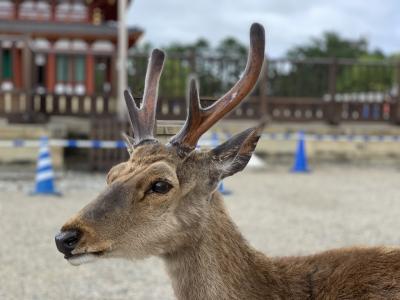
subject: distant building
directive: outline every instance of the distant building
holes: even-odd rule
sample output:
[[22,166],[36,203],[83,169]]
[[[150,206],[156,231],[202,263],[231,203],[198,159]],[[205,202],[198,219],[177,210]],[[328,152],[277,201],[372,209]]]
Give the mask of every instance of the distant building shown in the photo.
[[[21,91],[43,95],[48,94],[61,95],[96,96],[94,95],[110,96],[116,94],[116,83],[117,77],[115,68],[116,64],[117,26],[117,0],[13,0],[0,0],[0,94],[9,92],[14,93]],[[133,46],[143,33],[137,28],[128,28],[129,46]]]

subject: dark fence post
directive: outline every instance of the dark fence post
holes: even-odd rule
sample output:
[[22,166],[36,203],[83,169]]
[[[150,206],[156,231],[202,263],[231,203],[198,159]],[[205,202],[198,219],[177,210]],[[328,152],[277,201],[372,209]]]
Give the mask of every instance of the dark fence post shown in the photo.
[[25,107],[26,112],[25,112],[27,116],[32,117],[34,112],[33,94],[31,90],[25,90],[26,100],[26,109]]
[[329,124],[333,125],[337,125],[340,123],[341,113],[341,103],[336,102],[336,92],[337,70],[337,58],[333,57],[331,63],[329,66],[328,87],[329,88],[330,100],[327,104],[326,111],[326,119]]
[[396,73],[395,77],[396,75],[395,87],[397,84],[397,88],[394,89],[397,90],[397,95],[395,96],[395,100],[393,116],[393,120],[395,124],[400,125],[400,60],[396,63],[395,67],[396,69],[395,73]]
[[195,51],[194,49],[190,51],[189,58],[189,64],[191,71],[192,74],[196,74],[197,69],[196,62],[196,49]]
[[[3,53],[2,55],[3,51],[1,47],[0,48],[0,70],[3,70]],[[3,72],[0,72],[0,82],[2,82],[2,78]]]
[[263,68],[259,81],[259,86],[260,116],[264,116],[268,115],[268,103],[267,105],[268,98],[268,94],[267,96],[268,90],[268,61],[266,57],[264,60]]

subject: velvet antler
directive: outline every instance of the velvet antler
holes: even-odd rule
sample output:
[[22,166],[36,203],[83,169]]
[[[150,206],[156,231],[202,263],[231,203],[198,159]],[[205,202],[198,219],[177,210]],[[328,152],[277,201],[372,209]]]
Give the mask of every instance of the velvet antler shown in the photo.
[[143,98],[142,104],[140,108],[138,108],[130,91],[126,90],[124,93],[126,104],[127,106],[134,135],[134,147],[146,141],[156,141],[153,134],[155,125],[155,118],[157,103],[159,81],[163,66],[165,57],[164,52],[158,49],[153,49],[148,65],[145,82]]
[[265,43],[265,35],[263,26],[257,23],[251,25],[250,34],[250,48],[246,67],[242,77],[239,80],[227,93],[220,98],[212,105],[206,108],[202,108],[200,104],[196,81],[193,78],[190,83],[188,98],[188,113],[186,121],[180,132],[171,139],[170,144],[177,147],[184,152],[193,150],[201,136],[220,119],[237,106],[251,91],[255,85],[261,72],[264,59]]

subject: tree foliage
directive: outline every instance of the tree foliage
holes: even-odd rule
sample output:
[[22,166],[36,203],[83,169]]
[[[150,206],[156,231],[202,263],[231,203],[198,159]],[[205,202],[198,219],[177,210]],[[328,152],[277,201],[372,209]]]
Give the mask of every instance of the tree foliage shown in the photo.
[[359,58],[360,56],[368,54],[368,43],[365,38],[361,38],[356,40],[352,40],[343,38],[338,34],[334,32],[324,32],[321,38],[313,38],[310,42],[306,44],[301,46],[297,46],[287,52],[287,57],[294,59],[317,58],[329,58],[333,57],[340,58]]
[[[331,76],[334,72],[336,75],[336,93],[388,91],[393,84],[394,76],[394,71],[393,66],[382,63],[387,57],[378,49],[370,51],[368,45],[368,41],[364,38],[354,39],[347,39],[334,32],[326,32],[321,37],[312,39],[306,44],[294,47],[287,52],[287,58],[292,61],[285,66],[280,63],[271,64],[269,68],[270,82],[271,88],[270,93],[281,96],[299,96],[320,97],[329,92]],[[341,64],[339,59],[352,59],[359,63],[353,64]],[[325,63],[315,61],[307,64],[307,60],[316,58],[321,59],[327,59]],[[331,64],[335,62],[336,66],[333,72]]]
[[[385,91],[392,88],[394,80],[394,69],[392,65],[380,63],[388,58],[379,49],[369,50],[368,42],[365,38],[353,39],[345,38],[334,32],[325,32],[320,37],[312,39],[303,45],[298,45],[287,51],[286,58],[282,61],[270,60],[268,64],[269,94],[278,96],[299,97],[321,97],[330,91],[330,77],[332,73],[330,62],[340,59],[351,59],[356,60],[361,64],[337,64],[335,69],[336,75],[336,91],[339,93]],[[169,97],[184,98],[188,77],[195,73],[200,83],[200,93],[202,97],[215,97],[229,89],[238,79],[245,66],[248,47],[232,37],[227,37],[213,47],[206,39],[201,38],[191,43],[172,43],[162,48],[167,52],[167,58],[160,84],[161,94]],[[143,90],[144,76],[147,63],[147,57],[152,47],[150,44],[144,44],[134,49],[129,70],[129,85],[135,88],[136,93],[140,95]],[[309,60],[318,58],[320,62]],[[400,58],[398,53],[398,57],[394,55],[392,59]],[[325,63],[321,63],[321,59],[325,59]]]
[[[206,39],[201,38],[192,43],[172,43],[163,48],[167,54],[167,61],[165,62],[164,69],[160,84],[161,94],[171,97],[183,98],[185,94],[188,77],[192,74],[196,75],[200,83],[200,92],[203,97],[214,97],[231,86],[239,77],[245,66],[247,47],[232,37],[229,37],[222,40],[213,48]],[[148,54],[152,48],[150,44],[144,44],[134,50],[132,58],[130,62],[129,83],[138,86],[138,94],[142,93],[143,89],[146,60]]]

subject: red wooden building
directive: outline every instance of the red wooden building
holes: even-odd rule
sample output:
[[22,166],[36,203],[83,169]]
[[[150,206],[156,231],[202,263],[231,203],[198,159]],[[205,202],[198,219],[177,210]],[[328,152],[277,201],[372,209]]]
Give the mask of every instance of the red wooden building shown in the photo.
[[[7,0],[0,0],[0,112],[10,113],[18,111],[21,105],[27,106],[27,95],[42,95],[38,105],[33,102],[31,109],[43,110],[47,104],[43,103],[43,95],[51,95],[55,98],[60,96],[71,97],[94,97],[99,94],[103,97],[116,95],[116,80],[117,8],[117,0]],[[131,26],[128,30],[129,45],[133,46],[142,34],[141,30]],[[3,96],[7,93],[12,94],[9,98]],[[19,103],[23,97],[26,104]],[[18,99],[14,100],[16,93]]]

